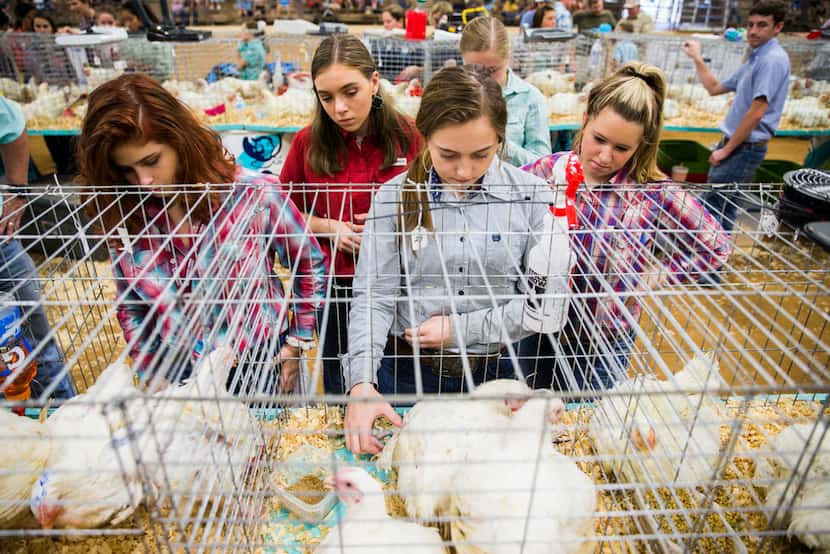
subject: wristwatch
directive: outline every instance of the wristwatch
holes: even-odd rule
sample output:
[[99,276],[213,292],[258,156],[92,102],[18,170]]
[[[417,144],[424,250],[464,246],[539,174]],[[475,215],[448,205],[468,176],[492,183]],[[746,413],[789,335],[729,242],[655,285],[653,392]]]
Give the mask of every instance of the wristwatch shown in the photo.
[[312,349],[315,345],[314,341],[304,341],[292,336],[288,336],[286,339],[286,343],[291,346],[295,347],[302,351],[307,351]]

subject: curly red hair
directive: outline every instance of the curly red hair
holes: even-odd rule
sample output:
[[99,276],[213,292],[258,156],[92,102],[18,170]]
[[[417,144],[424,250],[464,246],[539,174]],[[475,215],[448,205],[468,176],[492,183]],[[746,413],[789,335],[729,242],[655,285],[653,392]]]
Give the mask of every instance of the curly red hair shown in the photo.
[[[89,215],[100,221],[106,233],[123,224],[132,234],[142,229],[145,221],[140,212],[120,203],[123,198],[136,198],[122,193],[129,191],[139,192],[134,186],[122,187],[128,184],[125,176],[113,162],[111,157],[114,149],[126,143],[135,142],[142,144],[152,141],[169,146],[177,153],[179,164],[177,182],[184,184],[209,183],[228,183],[234,180],[236,169],[234,160],[224,147],[219,136],[199,122],[193,112],[166,90],[155,79],[143,74],[125,74],[96,88],[90,95],[77,150],[80,182],[85,185],[84,194]],[[218,205],[218,195],[213,193],[205,195],[203,186],[181,194],[181,200],[191,207],[193,216],[202,221],[210,220],[212,207]],[[135,212],[124,220],[124,214]]]

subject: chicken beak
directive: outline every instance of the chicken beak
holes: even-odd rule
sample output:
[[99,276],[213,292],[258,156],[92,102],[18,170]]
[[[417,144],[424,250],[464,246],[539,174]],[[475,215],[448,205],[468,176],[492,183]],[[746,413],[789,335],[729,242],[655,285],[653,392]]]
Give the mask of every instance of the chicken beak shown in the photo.
[[332,475],[333,476],[328,476],[324,481],[324,486],[329,490],[335,490],[336,486],[336,481],[334,476]]
[[527,398],[515,397],[507,396],[509,397],[505,397],[504,402],[505,406],[512,412],[514,413],[521,409],[527,401]]

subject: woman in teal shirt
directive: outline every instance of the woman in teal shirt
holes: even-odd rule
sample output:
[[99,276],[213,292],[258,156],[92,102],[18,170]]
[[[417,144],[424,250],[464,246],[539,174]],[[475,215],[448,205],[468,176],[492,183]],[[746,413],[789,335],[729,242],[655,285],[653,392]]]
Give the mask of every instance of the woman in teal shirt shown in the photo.
[[505,154],[506,160],[515,165],[524,165],[551,153],[550,135],[546,100],[539,90],[522,79],[510,70],[510,45],[507,30],[499,20],[481,17],[475,19],[465,27],[460,43],[461,53],[464,63],[483,66],[501,86],[503,95],[507,105],[508,118]]
[[255,80],[259,78],[265,67],[266,57],[266,52],[262,42],[254,37],[253,31],[243,26],[242,35],[242,42],[238,49],[240,59],[237,64],[239,72],[239,78],[245,80]]

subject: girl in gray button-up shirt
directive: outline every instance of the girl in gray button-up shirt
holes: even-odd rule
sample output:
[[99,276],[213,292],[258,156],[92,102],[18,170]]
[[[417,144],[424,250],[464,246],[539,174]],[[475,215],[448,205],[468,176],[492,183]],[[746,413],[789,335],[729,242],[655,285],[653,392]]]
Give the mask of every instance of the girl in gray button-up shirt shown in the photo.
[[[375,418],[384,415],[399,425],[400,419],[388,403],[379,399],[381,394],[425,392],[460,392],[469,383],[463,378],[447,378],[428,365],[434,356],[467,354],[474,383],[499,376],[499,365],[507,376],[515,375],[507,357],[497,358],[502,347],[532,333],[523,324],[527,301],[526,258],[541,233],[555,198],[544,182],[498,159],[504,143],[507,114],[501,91],[495,80],[468,68],[455,67],[439,70],[425,90],[416,123],[427,144],[408,172],[383,186],[375,197],[364,231],[364,238],[356,272],[348,336],[349,350],[343,361],[345,382],[353,397],[375,397],[375,402],[351,402],[347,408],[345,423],[347,447],[354,452],[379,452],[380,444],[369,432]],[[396,349],[412,349],[407,357],[394,359],[389,354]],[[411,351],[420,352],[420,371],[417,376]],[[568,260],[570,251],[550,253]]]

